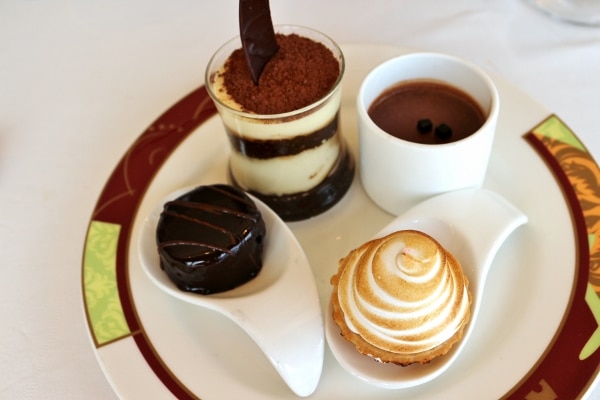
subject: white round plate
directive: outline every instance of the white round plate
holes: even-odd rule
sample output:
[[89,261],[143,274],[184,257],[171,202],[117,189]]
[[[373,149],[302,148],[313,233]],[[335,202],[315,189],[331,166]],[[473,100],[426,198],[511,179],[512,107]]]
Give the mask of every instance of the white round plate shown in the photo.
[[[598,375],[600,336],[600,284],[594,211],[600,201],[600,189],[596,184],[599,169],[580,142],[556,116],[503,79],[494,77],[502,101],[498,129],[485,187],[499,193],[527,215],[530,223],[516,231],[500,249],[488,278],[480,314],[468,344],[450,369],[431,382],[410,389],[390,390],[373,387],[343,370],[326,348],[323,372],[313,399],[407,399],[522,398],[539,393],[573,399],[584,394]],[[233,323],[211,310],[203,310],[165,294],[151,282],[141,269],[136,245],[142,220],[163,197],[179,188],[227,181],[228,140],[204,88],[198,88],[163,114],[138,138],[116,167],[99,198],[87,234],[82,271],[84,309],[94,349],[110,383],[121,398],[283,399],[295,397],[254,343]],[[327,306],[331,289],[329,280],[337,268],[337,260],[368,239],[394,218],[370,202],[357,179],[344,199],[331,210],[310,220],[289,224],[310,260],[323,308]],[[347,63],[341,117],[342,129],[356,157],[357,152],[355,97],[361,80],[374,65],[408,50],[381,46],[344,46]],[[285,307],[285,297],[272,306]]]

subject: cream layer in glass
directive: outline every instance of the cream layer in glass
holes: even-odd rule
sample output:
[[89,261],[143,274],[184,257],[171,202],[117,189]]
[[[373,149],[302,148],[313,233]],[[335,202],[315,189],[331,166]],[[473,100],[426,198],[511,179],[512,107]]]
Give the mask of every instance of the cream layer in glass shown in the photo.
[[[341,144],[336,133],[332,138],[315,147],[303,151],[297,154],[263,159],[253,158],[232,149],[230,164],[231,172],[238,184],[244,188],[258,191],[263,194],[272,195],[292,194],[309,190],[320,184],[334,166],[339,157]],[[222,122],[231,132],[244,140],[282,140],[307,135],[327,126],[336,118],[340,107],[341,91],[337,90],[333,93],[331,98],[317,109],[310,107],[306,113],[299,112],[293,119],[269,120],[251,119],[229,112],[220,112]],[[223,85],[221,73],[215,76],[213,89],[221,101],[231,109],[241,110],[241,106],[228,96],[224,90],[220,90]]]

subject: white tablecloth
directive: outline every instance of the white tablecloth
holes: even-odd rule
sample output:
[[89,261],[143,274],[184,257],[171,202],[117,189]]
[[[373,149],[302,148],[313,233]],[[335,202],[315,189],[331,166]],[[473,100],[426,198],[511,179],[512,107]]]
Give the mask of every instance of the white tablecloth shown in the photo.
[[[101,189],[124,152],[152,120],[190,91],[203,83],[204,67],[216,45],[237,34],[237,0],[205,1],[194,0],[140,1],[4,0],[0,2],[0,251],[3,261],[0,277],[0,399],[105,399],[116,398],[99,365],[90,344],[83,314],[80,274],[83,247],[88,221]],[[596,159],[600,161],[600,29],[573,25],[554,20],[520,0],[465,0],[445,1],[423,0],[350,0],[306,1],[272,0],[273,21],[310,26],[325,32],[343,44],[384,44],[449,53],[463,57],[507,79],[559,115],[577,133]],[[600,388],[589,397],[600,399]]]

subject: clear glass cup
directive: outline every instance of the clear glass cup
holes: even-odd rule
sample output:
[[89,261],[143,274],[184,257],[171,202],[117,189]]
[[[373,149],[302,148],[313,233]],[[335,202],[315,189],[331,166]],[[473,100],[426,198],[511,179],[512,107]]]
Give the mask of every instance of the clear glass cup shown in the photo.
[[588,25],[593,26],[600,25],[600,0],[529,0],[533,5],[539,9],[558,19],[581,25]]
[[229,162],[229,173],[232,184],[256,196],[268,205],[284,220],[291,221],[306,219],[328,210],[343,197],[351,185],[354,175],[354,163],[339,129],[339,118],[341,99],[341,85],[345,64],[342,51],[334,41],[320,32],[304,27],[288,25],[275,27],[276,33],[297,35],[309,38],[326,46],[339,61],[339,75],[332,89],[323,97],[314,103],[297,110],[280,114],[259,114],[242,111],[222,97],[214,87],[215,73],[221,69],[232,52],[241,47],[240,37],[232,39],[219,48],[208,63],[205,76],[206,88],[217,108],[231,145],[231,154]]

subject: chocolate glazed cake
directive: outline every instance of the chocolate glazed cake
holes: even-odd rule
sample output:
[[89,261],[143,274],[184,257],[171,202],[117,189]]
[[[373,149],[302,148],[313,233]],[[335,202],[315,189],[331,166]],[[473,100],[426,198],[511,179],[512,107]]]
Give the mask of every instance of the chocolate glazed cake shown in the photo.
[[266,232],[265,224],[255,203],[242,191],[228,185],[215,185],[201,186],[165,204],[157,226],[156,237],[161,267],[180,290],[204,294],[217,293],[232,289],[254,278],[262,268],[263,245]]

